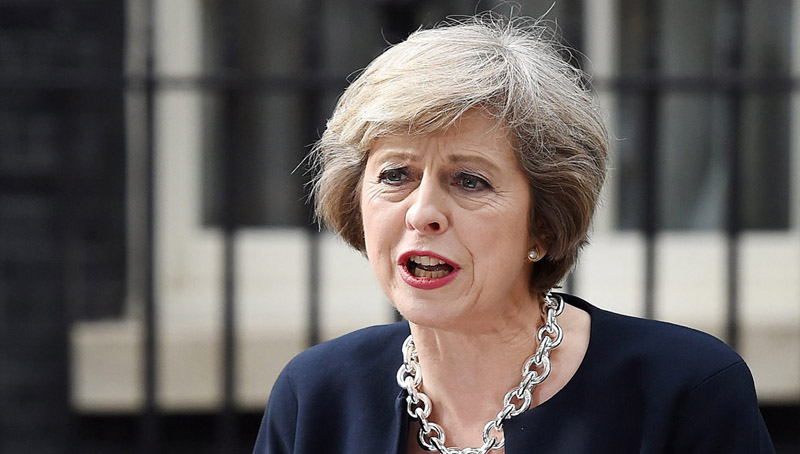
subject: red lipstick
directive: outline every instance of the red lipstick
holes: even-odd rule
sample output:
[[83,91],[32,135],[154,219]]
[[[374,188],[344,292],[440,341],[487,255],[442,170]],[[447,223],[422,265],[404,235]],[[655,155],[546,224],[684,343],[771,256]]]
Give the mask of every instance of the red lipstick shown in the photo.
[[[400,275],[406,283],[415,288],[426,290],[431,290],[443,287],[454,280],[460,269],[456,264],[442,256],[432,252],[426,251],[413,250],[403,253],[398,260],[398,266],[400,270]],[[442,261],[445,265],[435,265],[440,268],[448,271],[446,275],[439,277],[432,277],[418,276],[414,274],[415,267],[422,267],[425,265],[419,265],[410,259],[415,256],[424,257],[428,257]]]

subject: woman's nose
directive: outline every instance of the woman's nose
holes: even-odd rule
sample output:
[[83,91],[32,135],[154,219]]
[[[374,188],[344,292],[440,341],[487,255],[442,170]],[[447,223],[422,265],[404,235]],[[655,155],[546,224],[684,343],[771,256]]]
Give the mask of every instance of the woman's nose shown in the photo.
[[447,191],[442,188],[439,182],[431,178],[424,177],[415,191],[412,203],[406,214],[406,223],[408,228],[419,232],[422,234],[439,234],[443,233],[448,229],[450,221],[450,214],[447,208]]

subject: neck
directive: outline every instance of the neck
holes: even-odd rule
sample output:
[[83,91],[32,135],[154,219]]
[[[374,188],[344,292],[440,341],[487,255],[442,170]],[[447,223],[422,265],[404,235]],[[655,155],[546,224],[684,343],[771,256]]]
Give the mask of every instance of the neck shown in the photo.
[[447,434],[447,444],[451,446],[480,446],[482,442],[481,436],[484,425],[495,418],[502,407],[503,398],[509,390],[519,385],[523,363],[537,348],[536,331],[542,323],[542,315],[539,305],[532,302],[501,329],[495,330],[488,329],[482,333],[435,330],[411,323],[411,328],[419,358],[423,379],[421,390],[432,400],[432,412],[429,420],[441,425]]

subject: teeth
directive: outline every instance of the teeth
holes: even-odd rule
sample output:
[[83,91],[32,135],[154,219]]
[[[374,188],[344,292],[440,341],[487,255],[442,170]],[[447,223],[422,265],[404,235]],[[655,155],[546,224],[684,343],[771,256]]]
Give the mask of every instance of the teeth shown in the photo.
[[440,278],[450,273],[444,270],[434,271],[427,271],[417,268],[413,269],[413,273],[416,277],[425,278],[435,279]]
[[442,260],[429,256],[412,256],[410,259],[414,262],[420,265],[430,266],[431,265],[441,265],[447,263]]

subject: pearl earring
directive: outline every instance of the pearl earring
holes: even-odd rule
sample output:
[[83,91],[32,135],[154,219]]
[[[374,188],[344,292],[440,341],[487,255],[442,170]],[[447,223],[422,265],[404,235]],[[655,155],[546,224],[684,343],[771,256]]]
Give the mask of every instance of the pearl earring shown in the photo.
[[532,249],[527,255],[527,257],[528,261],[533,262],[537,262],[539,259],[539,254],[537,250],[536,249]]

